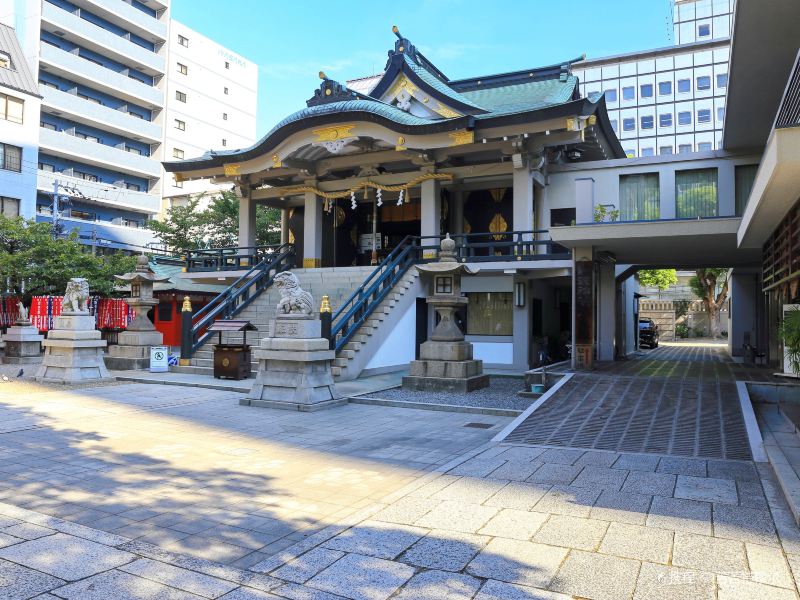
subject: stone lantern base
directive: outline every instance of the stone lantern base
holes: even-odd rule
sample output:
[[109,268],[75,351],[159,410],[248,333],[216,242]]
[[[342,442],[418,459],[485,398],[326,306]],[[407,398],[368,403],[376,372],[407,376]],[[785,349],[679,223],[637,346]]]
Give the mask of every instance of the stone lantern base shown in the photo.
[[29,321],[17,321],[14,326],[8,328],[7,333],[2,337],[5,344],[5,352],[2,362],[6,364],[33,364],[41,362],[42,358],[41,349],[41,344],[44,336],[40,335],[37,327],[33,326]]
[[425,391],[468,392],[488,387],[490,376],[483,374],[482,360],[473,359],[473,348],[471,343],[464,341],[427,341],[420,345],[420,359],[411,361],[409,375],[402,378],[403,389]]
[[108,369],[117,370],[138,370],[149,369],[150,363],[150,354],[151,346],[158,346],[163,345],[163,333],[156,331],[128,331],[118,333],[118,343],[109,347],[108,353],[105,357],[105,364]]

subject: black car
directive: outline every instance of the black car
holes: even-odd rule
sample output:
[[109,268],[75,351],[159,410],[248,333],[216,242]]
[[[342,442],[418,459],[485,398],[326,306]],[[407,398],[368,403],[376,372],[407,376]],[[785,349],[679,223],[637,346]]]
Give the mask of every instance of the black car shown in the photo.
[[658,327],[652,319],[648,318],[639,318],[639,343],[640,347],[646,346],[652,349],[657,348],[659,340],[659,332]]

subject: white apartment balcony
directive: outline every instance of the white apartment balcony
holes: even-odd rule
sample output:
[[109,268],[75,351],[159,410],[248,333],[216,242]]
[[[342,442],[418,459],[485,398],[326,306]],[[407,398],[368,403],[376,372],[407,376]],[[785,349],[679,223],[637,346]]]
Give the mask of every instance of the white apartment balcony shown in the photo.
[[87,140],[61,132],[54,131],[42,128],[40,132],[40,150],[53,155],[76,160],[100,167],[107,168],[140,177],[153,178],[159,178],[161,174],[161,164],[152,158],[135,154],[118,148]]
[[42,11],[42,29],[50,32],[62,38],[105,56],[125,65],[131,66],[150,75],[156,76],[165,73],[165,58],[122,37],[79,17],[48,2],[43,2]]
[[161,43],[167,39],[168,33],[167,23],[159,20],[133,7],[129,3],[122,0],[75,0],[71,2],[80,8],[85,8],[96,15],[141,37],[155,43]]
[[[90,182],[83,179],[69,176],[62,174],[37,170],[37,189],[47,193],[52,193],[54,189],[54,181],[58,180],[61,185],[60,192],[69,194],[72,198],[84,200],[94,203],[139,211],[154,214],[159,212],[161,201],[158,195],[135,191],[101,182]],[[75,190],[70,193],[66,190]]]
[[148,108],[158,108],[163,106],[164,102],[163,92],[159,89],[148,85],[122,74],[109,69],[54,46],[42,43],[41,47],[40,60],[42,70],[60,75],[72,81],[86,85],[122,99],[133,102]]
[[161,128],[156,124],[109,107],[86,100],[76,95],[46,86],[40,86],[40,92],[43,96],[42,109],[46,112],[67,116],[70,120],[92,126],[147,143],[160,143]]

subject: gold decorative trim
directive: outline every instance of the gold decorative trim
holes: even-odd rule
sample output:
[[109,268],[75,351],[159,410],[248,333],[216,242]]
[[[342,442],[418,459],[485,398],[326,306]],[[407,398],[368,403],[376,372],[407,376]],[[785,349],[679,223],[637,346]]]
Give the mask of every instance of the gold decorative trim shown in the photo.
[[276,153],[272,155],[272,167],[274,168],[278,168],[282,167],[282,162],[278,154]]
[[317,136],[317,142],[325,142],[334,141],[345,138],[352,137],[351,130],[355,128],[355,124],[350,125],[340,125],[313,130],[312,133]]
[[229,164],[224,164],[224,173],[226,177],[239,176],[240,172],[241,164],[235,163]]
[[437,106],[434,110],[440,115],[445,118],[456,118],[462,116],[460,113],[446,106],[439,102]]
[[297,195],[303,193],[312,193],[321,198],[326,199],[348,198],[354,193],[368,192],[368,188],[379,189],[383,191],[394,192],[398,192],[415,186],[424,181],[431,180],[453,181],[453,175],[448,173],[427,173],[411,180],[405,183],[397,185],[386,185],[377,183],[370,180],[364,181],[349,189],[335,192],[326,192],[315,186],[308,185],[300,186],[290,186],[282,189],[282,193],[286,196]]
[[185,181],[185,178],[183,174],[179,173],[173,173],[175,183],[179,183]]
[[397,141],[395,148],[396,151],[402,151],[407,149],[405,145],[406,141],[406,140],[404,136],[398,136]]
[[470,130],[463,130],[461,131],[450,132],[448,136],[452,139],[450,146],[456,146],[474,143],[474,131]]
[[320,268],[321,264],[321,258],[303,258],[303,268]]

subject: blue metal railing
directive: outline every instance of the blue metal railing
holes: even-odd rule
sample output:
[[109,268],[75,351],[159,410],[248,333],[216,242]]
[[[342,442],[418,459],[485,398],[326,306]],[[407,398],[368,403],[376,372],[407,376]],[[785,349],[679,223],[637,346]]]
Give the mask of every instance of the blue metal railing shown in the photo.
[[[433,260],[444,236],[408,236],[392,250],[365,280],[342,304],[332,315],[331,338],[335,351],[341,350],[390,292],[412,265]],[[459,234],[451,236],[456,243],[456,259],[460,262],[489,262],[560,259],[569,257],[568,251],[548,239],[535,239],[549,233],[545,230],[481,233]]]
[[216,297],[194,314],[192,319],[191,342],[191,353],[194,354],[207,340],[212,333],[207,331],[208,327],[217,319],[230,319],[239,313],[272,284],[275,275],[294,267],[295,251],[293,245],[288,244],[278,246]]
[[249,269],[274,255],[283,245],[275,244],[271,245],[239,247],[225,247],[190,250],[186,252],[186,272],[207,272]]

